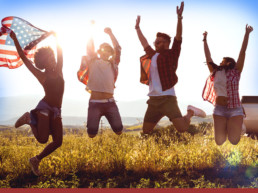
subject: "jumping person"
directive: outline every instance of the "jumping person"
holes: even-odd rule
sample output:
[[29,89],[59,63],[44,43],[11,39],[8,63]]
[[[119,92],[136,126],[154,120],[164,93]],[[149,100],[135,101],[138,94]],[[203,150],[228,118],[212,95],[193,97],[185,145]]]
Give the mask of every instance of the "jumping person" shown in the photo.
[[63,60],[62,49],[57,45],[57,62],[53,51],[50,47],[46,47],[40,48],[36,51],[34,60],[36,68],[33,63],[26,57],[13,31],[10,35],[14,42],[19,55],[26,66],[32,74],[36,77],[39,82],[43,87],[45,92],[45,96],[38,104],[34,110],[27,112],[20,117],[15,124],[16,129],[17,128],[25,124],[29,124],[34,135],[38,142],[43,144],[47,142],[50,134],[52,137],[53,141],[45,147],[45,149],[39,154],[29,159],[29,162],[32,170],[35,175],[39,176],[40,174],[38,167],[41,160],[50,154],[62,145],[63,135],[63,129],[61,117],[61,109],[64,90],[64,82],[62,70],[63,66]]
[[240,52],[237,62],[232,58],[228,57],[224,57],[222,61],[219,66],[213,63],[207,42],[207,32],[203,33],[204,50],[207,64],[210,72],[211,73],[206,82],[203,92],[203,99],[208,101],[212,103],[215,107],[213,113],[214,123],[215,137],[215,141],[217,145],[221,145],[228,139],[232,144],[236,145],[240,140],[244,114],[243,108],[239,96],[239,86],[240,76],[244,66],[245,54],[248,43],[249,35],[254,29],[250,26],[246,25],[246,30],[244,38]]
[[205,117],[206,115],[204,111],[195,107],[189,105],[187,109],[187,113],[183,118],[178,105],[174,87],[178,80],[176,73],[176,71],[178,64],[178,59],[180,54],[182,39],[182,21],[183,17],[182,15],[184,7],[184,2],[182,2],[180,8],[177,7],[177,13],[178,17],[177,30],[171,50],[169,47],[171,40],[170,36],[164,33],[158,32],[154,44],[155,50],[152,49],[145,38],[140,29],[140,16],[137,17],[135,28],[137,32],[138,37],[146,53],[147,54],[140,58],[141,64],[141,83],[149,85],[149,92],[148,96],[151,98],[147,101],[148,107],[144,119],[143,128],[143,132],[147,134],[151,132],[160,119],[164,116],[167,116],[179,132],[183,132],[187,130],[189,126],[192,115],[193,116]]
[[119,111],[113,96],[114,93],[115,83],[118,73],[118,65],[120,61],[121,48],[117,40],[113,34],[111,28],[105,28],[104,31],[106,33],[110,36],[114,49],[107,43],[103,43],[101,44],[96,54],[92,37],[89,41],[87,45],[87,56],[83,56],[81,65],[79,70],[77,74],[79,81],[83,82],[86,86],[86,90],[90,92],[91,96],[89,102],[87,124],[87,131],[90,138],[92,138],[96,136],[98,132],[100,119],[103,116],[105,116],[109,122],[113,131],[118,135],[122,134],[123,127]]

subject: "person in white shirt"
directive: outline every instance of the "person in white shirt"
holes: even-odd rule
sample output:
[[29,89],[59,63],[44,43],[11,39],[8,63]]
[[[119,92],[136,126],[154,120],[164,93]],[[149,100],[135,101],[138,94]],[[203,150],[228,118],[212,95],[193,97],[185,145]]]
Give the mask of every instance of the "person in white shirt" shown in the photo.
[[148,96],[151,98],[147,102],[148,106],[147,110],[145,114],[143,126],[143,133],[147,134],[151,133],[155,126],[162,117],[167,116],[179,132],[187,131],[189,127],[190,121],[193,116],[205,117],[206,115],[204,111],[200,109],[193,106],[189,105],[187,109],[187,114],[183,117],[178,106],[177,99],[175,92],[174,87],[178,80],[176,73],[179,58],[181,49],[182,37],[182,25],[184,2],[181,2],[180,8],[177,7],[178,22],[177,25],[177,32],[173,42],[172,48],[169,49],[171,38],[167,34],[158,32],[154,44],[156,50],[152,49],[146,39],[142,33],[139,25],[140,23],[140,16],[137,17],[135,28],[139,39],[146,53],[145,55],[140,58],[141,64],[141,83],[149,85],[149,92]]
[[105,28],[104,31],[106,33],[110,36],[114,49],[107,43],[101,44],[96,54],[93,40],[91,38],[87,45],[87,56],[82,56],[82,63],[80,68],[77,74],[79,81],[83,82],[86,86],[86,89],[91,95],[89,102],[87,124],[87,130],[89,137],[93,138],[97,135],[99,127],[100,117],[105,116],[109,122],[113,131],[118,135],[122,134],[123,127],[120,114],[117,106],[113,97],[115,85],[118,73],[118,65],[120,61],[121,48],[117,40],[113,34],[111,28]]

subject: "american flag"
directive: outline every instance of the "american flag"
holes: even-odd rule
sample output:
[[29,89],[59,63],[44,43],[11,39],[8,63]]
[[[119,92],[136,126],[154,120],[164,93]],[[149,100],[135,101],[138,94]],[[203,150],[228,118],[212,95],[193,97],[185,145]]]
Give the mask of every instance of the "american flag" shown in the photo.
[[36,45],[41,41],[50,35],[51,33],[48,32],[40,29],[34,26],[28,22],[18,17],[10,16],[12,17],[7,17],[3,19],[2,20],[2,26],[0,32],[0,67],[7,67],[11,69],[17,68],[23,64],[23,62],[19,56],[13,41],[9,34],[12,30],[15,33],[18,40],[25,54],[29,59],[33,59],[36,48]]
[[205,86],[203,90],[202,96],[204,100],[209,102],[213,104],[214,106],[216,103],[216,97],[214,87],[214,76],[213,78],[212,74],[210,74],[206,81]]

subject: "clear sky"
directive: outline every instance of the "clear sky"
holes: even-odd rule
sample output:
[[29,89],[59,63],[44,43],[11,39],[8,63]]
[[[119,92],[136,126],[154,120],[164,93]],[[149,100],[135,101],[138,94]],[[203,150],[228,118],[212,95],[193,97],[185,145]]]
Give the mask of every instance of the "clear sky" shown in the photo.
[[[64,52],[64,73],[65,83],[64,104],[68,98],[73,100],[84,99],[87,104],[90,95],[84,90],[85,86],[77,80],[76,73],[80,65],[81,56],[86,53],[86,43],[90,34],[89,26],[91,19],[96,21],[95,37],[96,47],[103,42],[110,42],[109,37],[102,31],[106,27],[110,27],[117,38],[122,48],[122,52],[118,78],[115,91],[115,97],[117,101],[126,101],[147,99],[148,87],[140,83],[140,66],[139,59],[144,53],[134,28],[137,15],[141,15],[141,29],[151,46],[158,31],[166,33],[173,37],[175,36],[177,23],[176,6],[181,4],[179,0],[139,0],[135,1],[127,0],[74,0],[70,1],[64,0],[0,0],[0,19],[9,16],[18,16],[40,28],[48,31],[53,30],[57,32]],[[258,41],[258,15],[257,11],[258,1],[254,0],[186,0],[183,15],[183,43],[177,73],[179,81],[175,88],[179,104],[184,115],[186,104],[190,104],[204,108],[209,115],[213,107],[208,102],[204,102],[201,96],[205,81],[209,73],[205,61],[202,38],[202,32],[208,31],[208,41],[212,57],[215,63],[220,63],[224,55],[237,59],[243,40],[246,24],[252,25],[254,30],[250,35],[249,43],[246,54],[245,64],[240,83],[240,95],[258,95],[258,87],[254,84],[258,82],[258,59],[257,55]],[[17,69],[12,70],[5,68],[0,68],[0,97],[13,96],[36,95],[44,96],[43,89],[32,74],[23,66]]]

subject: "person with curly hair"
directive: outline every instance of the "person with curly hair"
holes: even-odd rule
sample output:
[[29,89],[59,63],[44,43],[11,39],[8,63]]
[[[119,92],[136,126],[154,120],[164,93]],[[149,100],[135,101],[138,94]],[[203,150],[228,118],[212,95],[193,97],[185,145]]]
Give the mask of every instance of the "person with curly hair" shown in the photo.
[[[63,135],[63,127],[62,122],[61,111],[64,89],[64,80],[62,71],[63,67],[63,56],[61,47],[57,46],[57,60],[55,59],[55,55],[53,50],[49,47],[43,47],[38,49],[35,54],[34,60],[35,66],[33,64],[25,55],[13,31],[10,35],[14,42],[18,53],[25,65],[28,69],[37,79],[44,89],[45,95],[41,101],[38,104],[35,109],[25,113],[16,121],[15,126],[17,128],[25,124],[30,125],[32,132],[39,143],[46,144],[51,134],[53,141],[47,145],[41,153],[29,159],[30,166],[34,174],[38,176],[40,175],[39,168],[39,164],[42,159],[50,154],[62,145]],[[54,35],[56,34],[52,32]]]

